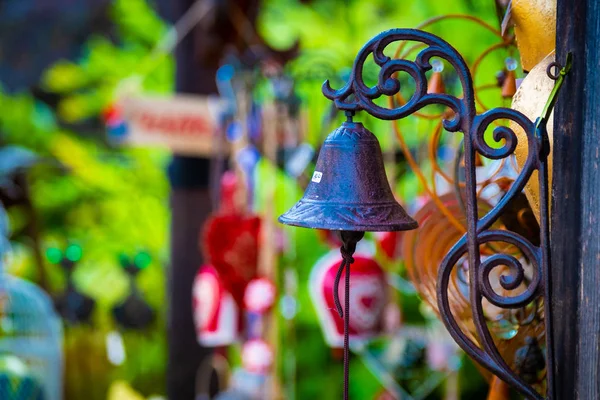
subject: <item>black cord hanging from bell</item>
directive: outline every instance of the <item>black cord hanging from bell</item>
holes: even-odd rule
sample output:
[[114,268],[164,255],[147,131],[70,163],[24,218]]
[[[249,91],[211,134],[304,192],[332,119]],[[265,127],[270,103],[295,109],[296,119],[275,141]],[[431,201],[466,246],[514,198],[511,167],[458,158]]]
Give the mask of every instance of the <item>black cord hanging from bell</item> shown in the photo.
[[[337,272],[333,288],[333,297],[337,312],[344,322],[344,400],[348,400],[349,393],[349,332],[350,310],[350,269],[351,265],[354,261],[353,255],[356,249],[356,244],[364,237],[364,232],[356,231],[341,231],[341,238],[343,243],[340,249],[341,255],[343,260]],[[345,268],[345,286],[344,309],[343,311],[339,297],[339,284]]]

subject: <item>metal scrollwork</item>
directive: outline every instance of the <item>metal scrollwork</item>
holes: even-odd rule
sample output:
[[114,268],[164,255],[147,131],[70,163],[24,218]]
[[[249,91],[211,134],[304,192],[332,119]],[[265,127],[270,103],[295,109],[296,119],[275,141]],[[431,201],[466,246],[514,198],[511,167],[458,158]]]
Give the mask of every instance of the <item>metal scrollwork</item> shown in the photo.
[[[546,281],[549,273],[547,196],[548,184],[544,144],[547,140],[545,128],[519,112],[508,108],[497,108],[478,115],[475,107],[473,83],[469,68],[460,54],[444,40],[430,33],[409,29],[393,29],[380,34],[367,43],[357,56],[348,82],[339,90],[333,90],[327,80],[322,87],[324,95],[335,102],[336,108],[349,112],[365,111],[377,118],[391,120],[404,118],[428,105],[437,104],[449,107],[454,113],[443,121],[444,128],[451,132],[462,132],[465,137],[464,144],[466,196],[467,233],[458,241],[443,260],[438,272],[437,299],[443,322],[456,342],[475,360],[530,399],[544,399],[541,395],[509,366],[501,356],[486,322],[482,302],[484,298],[497,307],[508,309],[519,309],[542,298],[547,301]],[[502,145],[498,148],[491,147],[484,138],[484,133],[495,121],[510,120],[519,125],[527,135],[528,156],[518,176],[506,194],[494,207],[480,218],[477,203],[475,165],[476,153],[495,160],[506,158],[514,153],[518,139],[516,133],[508,126],[499,126],[494,129],[492,137]],[[510,231],[490,229],[508,205],[521,192],[536,169],[538,173],[541,201],[541,246],[536,246],[519,234]],[[479,343],[475,343],[460,327],[451,312],[448,290],[452,272],[463,255],[468,255],[468,277],[470,302]],[[462,94],[461,98],[448,94],[428,94],[426,73],[433,68],[430,61],[434,57],[441,58],[453,67],[461,82]],[[491,242],[502,242],[518,248],[533,268],[532,279],[525,279],[525,270],[520,260],[509,254],[495,254],[481,262],[480,245]],[[374,100],[382,96],[395,96],[402,88],[396,73],[407,73],[415,82],[415,91],[407,102],[395,108],[386,108],[375,104]],[[383,53],[392,42],[413,41],[427,45],[414,60],[393,59]],[[364,63],[370,55],[380,68],[378,83],[370,88],[363,80]],[[525,289],[514,296],[502,295],[494,291],[490,282],[490,273],[500,266],[504,267],[499,282],[503,289],[510,291],[525,284]],[[552,381],[551,354],[547,354],[548,398],[552,398]],[[546,312],[546,341],[550,341],[550,313]]]

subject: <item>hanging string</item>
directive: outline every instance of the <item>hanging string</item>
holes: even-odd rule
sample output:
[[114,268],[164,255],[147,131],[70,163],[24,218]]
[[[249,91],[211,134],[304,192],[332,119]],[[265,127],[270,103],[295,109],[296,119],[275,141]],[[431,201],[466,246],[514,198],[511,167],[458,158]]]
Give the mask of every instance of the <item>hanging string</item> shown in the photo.
[[350,316],[349,312],[350,284],[350,268],[351,262],[346,261],[346,265],[345,288],[345,301],[344,324],[344,400],[348,400],[349,388],[349,324]]
[[[342,256],[342,262],[339,267],[334,281],[334,303],[337,311],[340,318],[344,318],[344,314],[339,297],[339,285],[341,278],[344,269],[349,269],[350,264],[354,263],[353,255],[354,251],[351,252],[343,246],[339,249]],[[349,276],[348,272],[345,273]]]
[[[348,400],[349,386],[349,331],[350,309],[350,265],[355,261],[353,257],[357,243],[351,241],[347,244],[345,240],[344,243],[341,247],[340,252],[342,257],[342,261],[338,269],[334,282],[333,292],[334,302],[337,311],[340,318],[343,318],[344,324],[344,394],[343,399]],[[343,271],[345,270],[345,290],[344,309],[343,311],[339,297],[339,285]]]

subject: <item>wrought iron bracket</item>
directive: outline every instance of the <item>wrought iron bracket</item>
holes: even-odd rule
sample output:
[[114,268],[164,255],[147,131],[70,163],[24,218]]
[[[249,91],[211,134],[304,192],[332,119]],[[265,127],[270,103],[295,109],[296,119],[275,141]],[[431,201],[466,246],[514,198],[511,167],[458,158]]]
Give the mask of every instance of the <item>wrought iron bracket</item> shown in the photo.
[[[528,398],[540,400],[545,398],[514,371],[501,356],[485,319],[482,301],[486,300],[495,306],[505,309],[518,309],[540,298],[544,299],[547,352],[547,399],[553,399],[551,339],[552,323],[550,304],[549,279],[550,273],[549,246],[548,185],[547,157],[550,151],[546,125],[559,88],[570,64],[570,58],[559,74],[548,73],[557,83],[543,114],[536,122],[518,111],[508,108],[495,108],[478,115],[476,111],[473,80],[466,62],[456,49],[440,38],[427,32],[410,29],[393,29],[381,33],[366,43],[357,55],[348,81],[340,90],[334,90],[326,80],[322,89],[324,95],[349,116],[361,111],[383,120],[403,119],[430,104],[439,104],[450,108],[455,113],[443,120],[443,127],[450,132],[462,132],[464,136],[467,232],[451,249],[440,265],[437,284],[437,301],[443,322],[455,341],[473,359]],[[514,153],[518,139],[516,133],[509,127],[500,125],[493,129],[493,138],[502,144],[500,148],[492,148],[484,138],[485,131],[497,120],[509,120],[519,125],[527,135],[528,156],[519,174],[506,194],[491,210],[481,217],[477,205],[475,163],[476,154],[495,160],[507,158]],[[506,230],[492,229],[493,225],[514,198],[521,192],[537,169],[540,191],[540,246],[536,246],[519,234]],[[469,295],[478,340],[477,344],[461,329],[451,311],[448,294],[452,270],[465,254],[468,259]],[[445,60],[456,71],[462,87],[462,97],[445,94],[428,94],[426,72],[432,69],[431,60],[435,57]],[[533,267],[533,276],[526,281],[524,267],[514,255],[497,253],[482,261],[479,246],[491,242],[502,242],[513,245],[523,253]],[[415,91],[407,102],[394,108],[386,108],[373,102],[382,96],[394,96],[401,90],[401,83],[397,76],[398,72],[408,74],[414,82]],[[400,41],[411,41],[426,45],[413,60],[394,59],[384,54],[387,45]],[[500,278],[500,287],[509,291],[526,284],[525,290],[514,296],[501,295],[495,292],[490,281],[491,272],[501,265],[509,268]],[[376,85],[368,86],[363,79],[363,67],[370,55],[380,69]]]

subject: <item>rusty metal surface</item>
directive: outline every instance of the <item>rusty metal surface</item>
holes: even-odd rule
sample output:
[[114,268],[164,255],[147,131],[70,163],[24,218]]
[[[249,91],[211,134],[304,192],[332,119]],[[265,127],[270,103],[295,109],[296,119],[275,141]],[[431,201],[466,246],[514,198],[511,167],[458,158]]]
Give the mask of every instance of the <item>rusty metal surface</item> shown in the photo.
[[[443,322],[454,339],[473,359],[528,398],[541,400],[545,398],[516,372],[502,356],[495,342],[484,313],[484,301],[502,309],[519,309],[543,299],[547,305],[549,292],[545,283],[549,274],[549,250],[547,192],[547,133],[521,112],[506,108],[496,108],[477,115],[472,78],[468,67],[461,55],[445,41],[430,33],[409,29],[394,29],[379,34],[368,42],[358,54],[348,81],[340,90],[333,90],[327,80],[323,86],[323,94],[334,102],[337,108],[351,114],[362,110],[380,119],[391,120],[404,118],[431,104],[443,105],[454,111],[444,115],[443,126],[448,132],[462,132],[464,136],[465,190],[467,231],[452,247],[442,261],[438,271],[436,293],[438,306]],[[478,155],[495,160],[505,159],[513,155],[519,141],[525,141],[528,151],[518,176],[503,198],[493,207],[481,216],[477,201],[476,160]],[[518,233],[492,228],[500,216],[514,198],[521,192],[536,170],[541,191],[540,206],[540,246],[535,245]],[[453,314],[449,299],[449,289],[455,269],[461,260],[467,258],[468,297],[473,319],[474,335],[464,331]],[[345,157],[340,157],[337,165],[343,166],[354,185],[345,187],[334,200],[345,194],[359,201],[368,197],[364,194],[353,194],[348,191],[368,190],[369,186],[360,183],[361,175],[357,170],[370,170],[374,176],[382,176],[372,170],[383,169],[381,157],[356,159],[361,152],[345,152]],[[427,93],[427,72],[433,69],[430,62],[433,57],[441,58],[456,71],[462,87],[463,97],[459,98],[445,93]],[[393,96],[399,92],[401,85],[396,73],[409,74],[415,82],[415,91],[408,101],[396,107],[385,108],[373,102],[381,96]],[[393,59],[383,53],[392,42],[411,41],[426,45],[413,60]],[[530,278],[526,276],[522,262],[512,254],[499,252],[482,259],[480,246],[492,243],[502,243],[516,248],[529,262],[532,269]],[[494,127],[494,139],[500,143],[499,147],[491,147],[484,138],[485,131],[501,120],[512,121],[521,127],[525,135],[519,139],[513,129],[502,125]],[[370,55],[380,68],[378,83],[369,87],[363,80],[363,65]],[[294,220],[282,218],[282,222],[302,226],[327,228],[336,224],[335,217],[326,225],[319,223],[307,212],[308,221],[303,221],[303,215],[297,214]],[[364,230],[369,228],[368,215],[359,216],[360,225],[354,225],[344,214],[343,225],[335,229]],[[499,269],[503,271],[499,279],[501,293],[495,291],[490,279]],[[552,366],[548,365],[548,398],[552,398]],[[348,185],[344,180],[331,180],[328,187],[331,191],[337,185]],[[549,365],[552,358],[549,343],[547,357]],[[512,291],[521,286],[525,287],[515,295],[511,295]],[[546,341],[550,343],[549,328],[547,323]],[[332,204],[331,215],[335,216],[336,206]],[[364,164],[370,160],[379,159],[378,163]]]
[[[436,291],[439,266],[446,255],[463,235],[463,231],[456,229],[446,216],[442,214],[433,201],[428,201],[415,215],[419,228],[404,234],[402,244],[402,257],[409,277],[423,300],[427,302],[436,313],[440,315]],[[527,338],[532,337],[544,342],[543,306],[538,303],[519,309],[504,309],[496,307],[488,302],[484,302],[483,311],[499,352],[509,365],[515,366],[515,353],[526,344]],[[452,272],[447,292],[451,311],[462,330],[473,340],[477,340],[477,332],[473,320],[472,308],[469,301],[468,286],[468,265],[463,258]],[[506,268],[495,270],[490,278],[493,290],[507,296],[513,296],[522,292],[526,287],[525,282],[512,290],[501,288],[500,277],[506,273]],[[453,192],[439,197],[445,206],[458,217],[461,223],[467,223],[458,199]],[[496,244],[493,248],[482,246],[481,253],[485,258],[499,251],[519,257],[519,253],[513,245]],[[483,215],[493,207],[484,200],[478,200],[479,215]],[[525,275],[531,274],[531,266],[524,262]],[[504,228],[499,221],[494,228]]]

